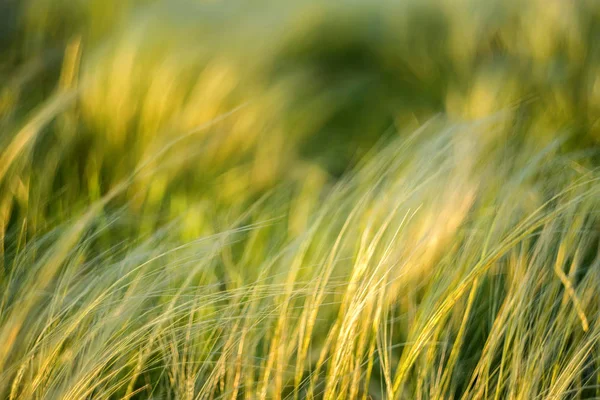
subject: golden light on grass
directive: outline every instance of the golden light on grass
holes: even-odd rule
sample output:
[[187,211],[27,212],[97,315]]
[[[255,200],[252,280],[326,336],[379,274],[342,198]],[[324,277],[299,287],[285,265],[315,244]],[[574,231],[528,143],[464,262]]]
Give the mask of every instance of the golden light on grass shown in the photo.
[[138,0],[119,3],[28,0],[15,8],[0,73],[0,201],[0,397],[11,399],[515,399],[594,398],[600,396],[600,300],[598,120],[599,11],[592,2],[451,2],[443,0],[369,3],[348,1],[324,6],[309,0],[275,3]]

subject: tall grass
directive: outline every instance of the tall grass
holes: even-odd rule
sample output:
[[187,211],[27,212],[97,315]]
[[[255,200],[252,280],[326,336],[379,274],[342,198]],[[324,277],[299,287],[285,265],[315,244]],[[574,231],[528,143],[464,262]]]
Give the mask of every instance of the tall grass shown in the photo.
[[535,1],[525,4],[474,1],[378,2],[345,1],[335,5],[300,0],[291,3],[174,1],[78,2],[31,0],[6,5],[0,110],[0,397],[10,399],[542,399],[600,398],[600,177],[598,169],[600,89],[599,8],[592,2]]

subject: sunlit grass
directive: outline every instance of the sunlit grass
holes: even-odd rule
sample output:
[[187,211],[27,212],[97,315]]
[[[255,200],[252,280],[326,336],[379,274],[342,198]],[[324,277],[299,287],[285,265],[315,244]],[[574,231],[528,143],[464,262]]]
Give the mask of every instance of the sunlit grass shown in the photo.
[[13,6],[0,76],[0,397],[11,399],[447,399],[600,398],[600,234],[600,178],[598,168],[600,97],[599,11],[593,2],[534,1],[525,5],[508,2],[448,1],[321,4],[305,0],[285,3],[127,1],[120,3],[32,0]]

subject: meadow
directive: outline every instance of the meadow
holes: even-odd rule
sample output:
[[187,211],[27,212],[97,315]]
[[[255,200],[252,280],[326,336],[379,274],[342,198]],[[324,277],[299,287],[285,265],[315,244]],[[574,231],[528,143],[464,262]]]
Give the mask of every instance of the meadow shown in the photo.
[[197,0],[7,0],[0,3],[0,399],[50,399],[375,399],[600,399],[600,3],[594,0],[402,0],[281,1]]

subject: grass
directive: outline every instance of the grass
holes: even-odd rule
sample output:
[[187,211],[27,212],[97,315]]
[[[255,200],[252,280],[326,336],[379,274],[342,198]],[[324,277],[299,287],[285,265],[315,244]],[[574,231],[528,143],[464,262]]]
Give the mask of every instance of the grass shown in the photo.
[[0,398],[16,399],[600,399],[600,178],[598,148],[600,137],[600,7],[593,2],[535,1],[527,3],[483,1],[367,2],[349,1],[333,4],[303,0],[288,3],[220,1],[94,1],[29,0],[1,6],[0,138]]

